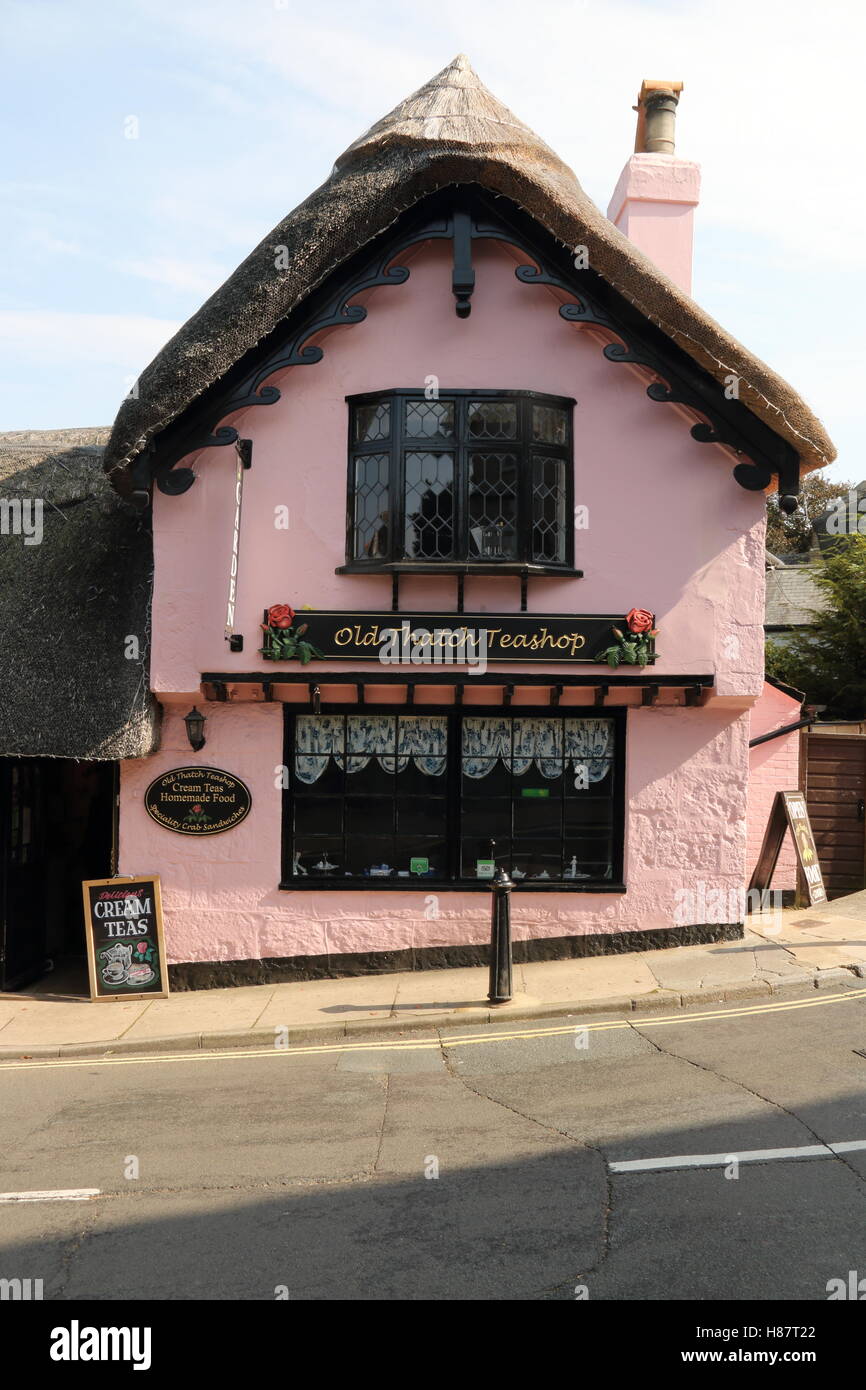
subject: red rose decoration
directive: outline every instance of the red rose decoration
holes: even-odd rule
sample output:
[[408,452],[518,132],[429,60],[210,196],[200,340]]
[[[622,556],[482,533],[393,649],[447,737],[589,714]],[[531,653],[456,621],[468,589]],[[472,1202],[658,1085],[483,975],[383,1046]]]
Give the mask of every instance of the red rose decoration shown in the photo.
[[271,627],[284,630],[291,627],[295,614],[294,610],[288,604],[278,604],[271,606],[268,610],[268,622]]
[[653,615],[647,611],[637,608],[633,608],[626,616],[625,620],[626,624],[631,632],[637,634],[650,632],[653,628]]
[[140,941],[137,945],[137,949],[138,953],[142,954],[146,954],[148,948],[146,943]]

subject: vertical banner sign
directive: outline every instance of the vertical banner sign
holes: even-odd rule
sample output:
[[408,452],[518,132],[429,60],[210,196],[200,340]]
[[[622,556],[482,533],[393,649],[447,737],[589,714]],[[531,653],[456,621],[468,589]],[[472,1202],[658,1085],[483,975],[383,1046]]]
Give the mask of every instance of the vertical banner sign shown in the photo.
[[91,999],[99,1001],[111,998],[166,998],[169,992],[165,955],[159,876],[143,877],[90,880],[82,882]]
[[826,901],[826,893],[804,795],[801,791],[776,792],[758,860],[749,885],[749,890],[756,889],[762,893],[769,888],[786,832],[790,829],[800,871],[808,893],[810,906]]
[[[248,452],[238,447],[236,451],[237,457],[234,498],[234,515],[229,582],[224,636],[227,641],[234,635],[240,530],[243,490],[243,477],[247,462]],[[238,445],[248,445],[250,441],[238,441]]]
[[814,839],[806,804],[805,795],[801,792],[783,792],[787,817],[791,830],[800,867],[809,897],[810,906],[826,901],[826,894]]

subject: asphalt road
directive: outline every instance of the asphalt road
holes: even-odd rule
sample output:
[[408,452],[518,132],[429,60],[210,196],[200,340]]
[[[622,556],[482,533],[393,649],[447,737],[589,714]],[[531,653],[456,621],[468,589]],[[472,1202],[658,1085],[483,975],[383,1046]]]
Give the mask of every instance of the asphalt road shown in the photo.
[[[173,1299],[316,1300],[827,1299],[827,1281],[866,1271],[866,1063],[866,990],[812,991],[795,1000],[684,1010],[668,1021],[650,1014],[503,1024],[487,1029],[448,1029],[444,1044],[435,1034],[405,1034],[405,1042],[339,1044],[252,1056],[200,1055],[196,1060],[149,1058],[0,1066],[0,1193],[99,1189],[90,1200],[0,1201],[0,1278],[42,1278],[45,1299]],[[787,1151],[860,1142],[865,1146],[811,1156]],[[637,1160],[665,1161],[659,1169],[617,1169]],[[696,1164],[669,1166],[671,1157],[700,1155]],[[744,1156],[762,1150],[782,1150],[754,1162]]]

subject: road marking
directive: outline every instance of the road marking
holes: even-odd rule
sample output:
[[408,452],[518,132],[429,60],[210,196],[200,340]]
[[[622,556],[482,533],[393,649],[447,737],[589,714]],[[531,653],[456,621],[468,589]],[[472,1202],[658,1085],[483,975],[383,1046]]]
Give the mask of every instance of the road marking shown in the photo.
[[853,1141],[835,1144],[743,1151],[732,1150],[725,1154],[680,1155],[658,1158],[614,1162],[609,1165],[611,1173],[618,1173],[726,1166],[735,1160],[740,1163],[815,1158],[831,1158],[843,1153],[866,1150],[866,1141]]
[[[508,1032],[490,1030],[467,1036],[442,1034],[433,1039],[408,1039],[359,1042],[346,1041],[285,1047],[251,1048],[210,1052],[202,1050],[175,1053],[40,1060],[9,1060],[0,1062],[0,1070],[84,1068],[98,1066],[156,1065],[161,1063],[234,1061],[264,1058],[293,1058],[364,1051],[432,1051],[531,1039],[573,1035],[578,1031],[600,1032],[664,1027],[760,1016],[819,1007],[866,998],[866,988],[822,995],[818,998],[771,1002],[760,1005],[720,1008],[694,1013],[679,1012],[671,1015],[652,1015],[637,1011],[628,1019],[600,1022],[581,1022],[579,1012],[572,1015],[574,1021],[564,1026],[516,1029]],[[430,1022],[431,1030],[437,1030],[437,1024]]]
[[100,1195],[100,1189],[72,1189],[68,1190],[55,1190],[20,1192],[0,1193],[0,1203],[13,1203],[59,1201],[86,1201]]

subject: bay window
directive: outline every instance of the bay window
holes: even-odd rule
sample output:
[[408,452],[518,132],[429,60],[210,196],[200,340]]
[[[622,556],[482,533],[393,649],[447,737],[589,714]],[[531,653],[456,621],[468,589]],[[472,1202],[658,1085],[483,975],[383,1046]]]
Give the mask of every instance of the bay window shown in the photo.
[[391,391],[349,398],[350,428],[347,523],[347,570],[383,569],[392,566],[441,569],[459,565],[488,568],[526,566],[568,573],[573,562],[572,399],[529,392],[444,390],[431,400],[421,391]]

